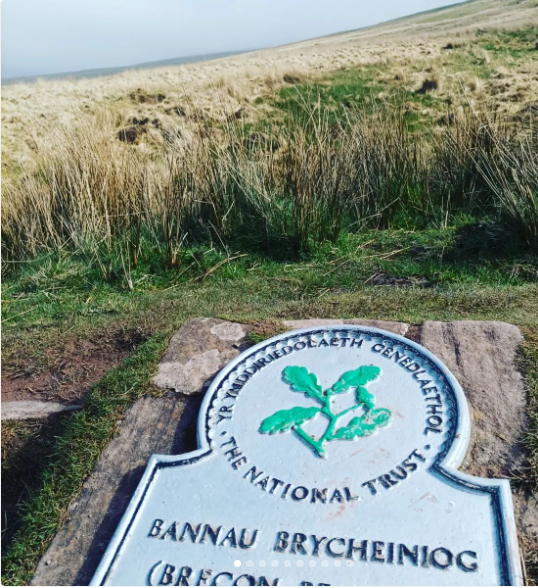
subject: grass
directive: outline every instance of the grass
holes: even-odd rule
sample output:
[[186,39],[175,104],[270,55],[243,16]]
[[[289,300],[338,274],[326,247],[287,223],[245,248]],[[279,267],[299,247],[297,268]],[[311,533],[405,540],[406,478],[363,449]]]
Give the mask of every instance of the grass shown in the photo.
[[456,115],[442,131],[413,132],[408,120],[406,102],[388,103],[376,110],[343,107],[328,113],[310,101],[308,90],[299,106],[304,117],[293,117],[271,135],[257,136],[239,123],[228,123],[217,137],[197,137],[188,146],[172,143],[165,149],[166,167],[131,149],[118,158],[103,130],[83,124],[63,134],[56,144],[43,146],[39,173],[31,172],[10,181],[5,189],[3,248],[8,267],[49,251],[84,251],[87,262],[100,267],[102,274],[112,279],[119,270],[127,276],[156,249],[161,251],[169,268],[177,264],[182,247],[216,241],[226,248],[254,247],[261,251],[287,250],[297,255],[307,253],[317,243],[337,240],[342,231],[359,231],[369,228],[434,228],[467,216],[500,222],[518,238],[536,248],[538,241],[538,188],[536,136],[532,132],[532,123],[521,126],[522,137],[507,125],[477,114]]
[[[529,465],[526,480],[531,492],[535,495],[538,491],[538,328],[535,326],[522,329],[525,339],[521,349],[521,366],[526,379],[529,400],[528,409],[529,427],[525,442],[529,459]],[[527,555],[526,569],[529,580],[536,585],[538,581],[538,546],[534,546]]]
[[[536,26],[518,31],[480,34],[448,50],[437,48],[433,58],[340,68],[322,75],[285,74],[272,93],[234,111],[224,105],[211,116],[193,105],[170,108],[150,100],[152,107],[181,112],[173,124],[150,118],[130,118],[133,145],[125,145],[125,128],[117,128],[121,118],[110,105],[102,105],[74,122],[36,129],[32,163],[26,167],[13,163],[5,168],[2,245],[4,260],[17,263],[57,250],[84,251],[88,262],[99,265],[104,276],[120,271],[128,275],[154,247],[162,250],[170,267],[176,264],[182,248],[214,241],[230,249],[256,246],[259,250],[285,249],[300,255],[324,240],[336,241],[342,231],[357,231],[367,228],[436,228],[465,216],[500,222],[533,247],[538,243],[537,153],[532,102],[515,114],[501,109],[501,105],[520,103],[533,85],[531,40],[536,34]],[[517,50],[524,56],[521,72],[527,76],[527,89],[504,54],[488,57],[484,43]],[[240,89],[217,80],[219,88],[239,100]],[[150,97],[155,94],[141,89],[127,96]]]
[[[514,248],[508,234],[501,238],[490,225],[463,225],[457,228],[422,231],[380,230],[342,236],[336,244],[327,242],[314,248],[305,259],[278,259],[252,251],[239,259],[219,247],[193,248],[184,252],[178,267],[166,270],[158,258],[140,265],[130,273],[135,289],[129,289],[124,275],[119,272],[114,280],[104,279],[98,267],[93,268],[74,256],[50,257],[30,264],[22,264],[3,284],[3,316],[4,370],[15,373],[25,361],[48,370],[66,340],[89,336],[102,330],[139,328],[148,333],[159,331],[168,332],[189,318],[202,315],[228,317],[244,321],[284,317],[313,316],[392,318],[414,323],[429,319],[451,320],[461,318],[504,320],[524,325],[535,325],[538,283],[538,261],[531,251]],[[395,278],[411,278],[410,288],[381,285],[376,286],[372,277],[382,273]]]
[[534,480],[534,491],[538,490],[538,329],[535,327],[528,327],[523,329],[525,340],[522,346],[523,364],[523,369],[526,376],[526,380],[529,397],[529,412],[530,424],[529,431],[526,442],[530,457],[531,479]]
[[46,456],[50,449],[63,418],[61,416],[44,421],[6,421],[2,423],[2,475],[3,479],[2,490],[2,552],[6,551],[21,523],[20,501],[31,492],[35,492]]
[[505,31],[501,30],[484,35],[484,33],[479,36],[487,37],[483,40],[479,41],[479,45],[486,50],[503,55],[503,56],[515,59],[523,59],[536,50],[537,37],[536,36],[536,29],[532,28],[526,28],[513,31]]
[[380,79],[380,71],[378,66],[369,65],[359,68],[344,68],[326,75],[318,82],[297,84],[283,88],[279,91],[276,102],[277,109],[289,115],[282,123],[287,124],[304,124],[309,120],[314,109],[327,113],[329,124],[335,125],[343,120],[342,111],[351,111],[357,107],[370,114],[385,108],[401,109],[403,105],[406,124],[411,132],[424,130],[448,110],[446,100],[434,94],[428,93],[420,93],[402,82],[397,73],[394,80]]
[[[267,313],[280,314],[286,300],[292,302],[297,291],[302,299],[316,299],[322,289],[340,294],[357,290],[366,293],[384,292],[384,296],[397,296],[394,288],[381,289],[370,286],[367,280],[376,272],[383,271],[395,276],[421,276],[429,282],[428,287],[420,289],[426,297],[450,296],[467,288],[484,292],[511,288],[531,291],[536,282],[537,262],[531,250],[513,248],[508,234],[496,233],[495,226],[463,225],[458,228],[418,231],[399,230],[385,231],[380,230],[343,235],[336,244],[328,242],[315,247],[303,261],[295,257],[276,259],[270,255],[253,252],[220,266],[216,272],[203,279],[207,272],[234,255],[214,246],[191,248],[183,253],[178,268],[164,269],[164,259],[152,259],[141,264],[129,274],[135,288],[130,290],[123,274],[119,272],[113,280],[103,278],[99,268],[86,265],[83,256],[50,257],[20,267],[4,284],[4,312],[5,362],[18,355],[17,346],[21,331],[33,336],[36,331],[64,330],[62,338],[78,333],[78,324],[107,325],[119,319],[129,322],[128,315],[133,315],[132,323],[147,328],[154,319],[145,322],[142,315],[156,306],[178,298],[178,304],[189,313],[196,313],[196,308],[204,307],[209,312],[220,314],[228,312],[222,302],[232,297],[230,309],[236,304],[255,307],[254,294],[259,295],[265,304],[271,300],[275,301]],[[418,315],[411,299],[401,317],[414,320]],[[226,290],[220,289],[219,282],[226,283]],[[188,313],[177,318],[183,321]],[[507,311],[515,314],[518,308]]]

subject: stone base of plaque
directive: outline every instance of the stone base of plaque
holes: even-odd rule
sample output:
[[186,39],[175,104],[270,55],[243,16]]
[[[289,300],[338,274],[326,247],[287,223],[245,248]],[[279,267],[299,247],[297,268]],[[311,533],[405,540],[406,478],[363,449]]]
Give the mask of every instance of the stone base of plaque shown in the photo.
[[[65,521],[36,570],[32,585],[84,585],[89,582],[126,508],[152,454],[181,454],[195,449],[197,417],[203,394],[214,375],[232,359],[249,346],[249,326],[215,319],[197,319],[187,323],[175,334],[154,378],[154,384],[169,390],[162,398],[142,398],[129,409],[119,427],[118,434],[102,455],[95,470],[85,483],[80,494],[70,505]],[[359,324],[382,329],[407,337],[423,345],[443,361],[461,383],[469,403],[473,422],[472,442],[462,470],[475,475],[491,478],[515,476],[524,466],[524,456],[520,443],[526,429],[526,394],[523,379],[517,368],[517,349],[522,337],[516,326],[498,322],[458,321],[449,323],[426,322],[418,327],[396,322],[320,319],[283,322],[289,329],[334,324]],[[516,517],[523,553],[538,548],[538,502],[524,491],[513,488]]]

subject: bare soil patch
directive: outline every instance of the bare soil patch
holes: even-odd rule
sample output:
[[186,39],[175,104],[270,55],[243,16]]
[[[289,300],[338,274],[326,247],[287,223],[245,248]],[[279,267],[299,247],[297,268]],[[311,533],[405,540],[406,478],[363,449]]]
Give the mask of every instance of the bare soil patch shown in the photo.
[[47,351],[46,364],[51,367],[38,366],[33,363],[26,363],[24,358],[16,358],[17,370],[2,372],[2,402],[25,400],[52,400],[69,403],[83,398],[93,384],[100,380],[106,372],[118,365],[141,343],[146,340],[147,335],[139,330],[121,330],[95,335],[88,339],[71,339],[60,348],[52,348]]
[[411,276],[395,276],[383,271],[377,271],[365,282],[377,286],[416,287],[426,287],[430,286],[430,282],[423,276],[409,275]]
[[134,102],[142,104],[154,104],[162,102],[166,99],[165,95],[161,93],[156,94],[148,92],[142,89],[138,88],[133,92],[129,95],[130,99]]

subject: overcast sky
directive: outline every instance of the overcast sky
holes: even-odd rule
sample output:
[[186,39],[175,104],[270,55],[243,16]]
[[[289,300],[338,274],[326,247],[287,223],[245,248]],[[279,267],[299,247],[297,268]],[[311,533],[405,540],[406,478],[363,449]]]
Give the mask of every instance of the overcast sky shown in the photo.
[[2,0],[1,7],[2,78],[128,65],[184,56],[267,47],[341,31],[358,28],[401,16],[454,3],[449,0]]

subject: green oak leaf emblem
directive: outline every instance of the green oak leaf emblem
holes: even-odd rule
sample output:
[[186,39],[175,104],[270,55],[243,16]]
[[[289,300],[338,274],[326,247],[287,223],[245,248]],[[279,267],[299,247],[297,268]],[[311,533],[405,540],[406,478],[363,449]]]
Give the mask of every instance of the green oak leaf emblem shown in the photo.
[[[366,386],[379,378],[382,370],[374,366],[361,366],[356,369],[344,372],[333,386],[325,390],[319,384],[317,376],[305,367],[289,366],[282,371],[282,378],[290,387],[292,391],[301,393],[317,402],[319,406],[305,407],[300,406],[278,411],[262,421],[258,432],[265,434],[274,434],[292,431],[301,439],[310,446],[319,457],[326,457],[325,443],[336,440],[351,440],[370,435],[379,428],[389,425],[392,413],[388,408],[375,408],[375,399]],[[319,439],[315,439],[303,430],[301,425],[319,415],[323,414],[329,418],[328,427]],[[334,413],[331,406],[331,398],[336,395],[347,393],[354,389],[355,393],[355,403],[350,407],[338,413]],[[363,413],[352,417],[346,425],[338,427],[338,423],[347,415],[360,409]]]

